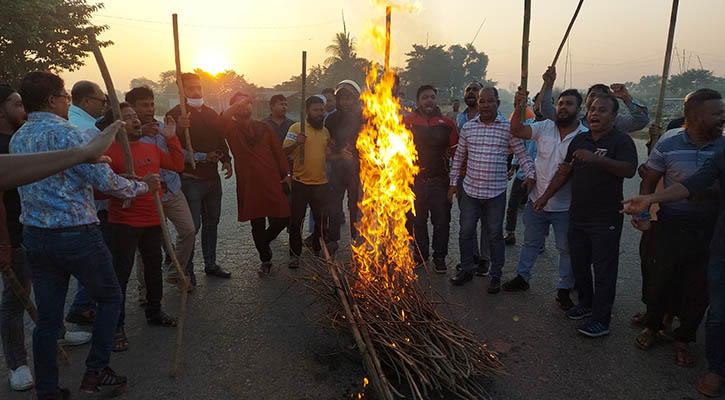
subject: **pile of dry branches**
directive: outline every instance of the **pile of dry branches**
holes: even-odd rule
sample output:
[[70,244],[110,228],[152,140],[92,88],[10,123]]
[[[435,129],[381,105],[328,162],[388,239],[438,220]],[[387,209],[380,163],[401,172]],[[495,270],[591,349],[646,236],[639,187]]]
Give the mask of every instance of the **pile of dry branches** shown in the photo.
[[[505,373],[496,353],[490,351],[476,340],[473,333],[440,315],[415,280],[400,282],[392,290],[386,282],[367,280],[363,281],[349,269],[320,258],[306,258],[301,260],[305,270],[311,272],[306,285],[320,295],[330,305],[330,315],[334,326],[351,328],[377,397],[381,400],[404,396],[395,387],[407,382],[414,399],[428,399],[433,392],[449,392],[463,399],[483,399],[490,398],[481,382],[481,377]],[[396,378],[389,380],[385,372]]]

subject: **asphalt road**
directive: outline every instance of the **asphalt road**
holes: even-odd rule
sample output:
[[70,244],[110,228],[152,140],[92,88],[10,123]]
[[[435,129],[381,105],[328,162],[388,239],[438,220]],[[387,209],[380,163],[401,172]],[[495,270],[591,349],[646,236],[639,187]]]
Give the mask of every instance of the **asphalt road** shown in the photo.
[[[175,336],[175,329],[146,326],[141,308],[136,305],[135,282],[130,283],[127,325],[131,350],[113,355],[111,366],[120,373],[128,375],[130,382],[121,399],[348,399],[361,391],[364,370],[349,348],[351,341],[345,334],[333,331],[322,316],[325,305],[293,278],[306,272],[286,269],[288,239],[284,231],[273,245],[275,267],[270,278],[260,279],[256,273],[258,262],[249,224],[237,222],[233,179],[225,182],[222,219],[219,229],[219,263],[234,273],[231,280],[200,276],[198,288],[189,298],[180,371],[176,379],[169,378],[168,373]],[[473,331],[480,340],[499,352],[509,374],[488,380],[491,396],[496,399],[699,399],[694,387],[696,379],[705,369],[703,327],[692,350],[699,358],[693,369],[675,366],[671,345],[662,344],[645,353],[634,345],[634,338],[640,329],[629,324],[629,317],[643,308],[639,300],[641,282],[638,251],[639,234],[625,222],[621,248],[618,286],[610,336],[591,340],[575,333],[576,322],[568,320],[556,305],[557,257],[552,234],[533,272],[530,291],[520,293],[486,294],[488,278],[478,278],[463,287],[451,287],[446,276],[421,273],[421,283],[451,305],[441,306],[441,311]],[[88,346],[67,349],[73,365],[61,367],[61,384],[74,390],[73,398],[88,398],[75,391],[80,383]],[[458,260],[458,209],[454,204],[448,262],[450,277]],[[166,285],[163,305],[168,312],[177,313],[180,297],[176,288]],[[518,244],[506,248],[505,278],[513,276],[520,248]],[[16,400],[34,398],[33,392],[15,393],[5,384],[0,386],[0,400]],[[625,194],[634,194],[638,188],[639,177],[625,182]],[[26,345],[30,350],[32,324],[26,324]],[[637,141],[641,162],[645,154],[643,142]],[[523,238],[523,226],[519,221],[517,235]],[[0,375],[5,376],[7,370],[2,359]],[[197,248],[197,268],[201,263],[201,251]]]

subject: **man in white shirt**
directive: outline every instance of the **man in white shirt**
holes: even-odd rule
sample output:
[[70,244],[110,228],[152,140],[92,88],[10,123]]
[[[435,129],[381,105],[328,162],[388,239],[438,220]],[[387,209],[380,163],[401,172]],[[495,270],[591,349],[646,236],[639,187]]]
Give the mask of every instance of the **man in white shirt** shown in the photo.
[[547,189],[560,164],[564,162],[570,142],[579,133],[588,129],[579,122],[578,115],[581,110],[582,96],[573,88],[561,93],[557,101],[556,120],[544,120],[528,125],[522,125],[520,116],[521,106],[525,104],[527,97],[526,92],[521,90],[516,94],[516,110],[511,120],[511,134],[519,138],[536,141],[537,149],[537,156],[535,160],[536,178],[536,186],[530,194],[523,216],[523,221],[525,225],[524,242],[517,268],[517,276],[502,285],[505,291],[520,291],[528,289],[532,268],[544,243],[550,224],[554,228],[556,244],[559,254],[559,277],[557,301],[565,311],[574,306],[568,294],[575,284],[569,253],[568,239],[569,213],[571,198],[570,183],[563,187],[540,209],[536,208],[536,202]]

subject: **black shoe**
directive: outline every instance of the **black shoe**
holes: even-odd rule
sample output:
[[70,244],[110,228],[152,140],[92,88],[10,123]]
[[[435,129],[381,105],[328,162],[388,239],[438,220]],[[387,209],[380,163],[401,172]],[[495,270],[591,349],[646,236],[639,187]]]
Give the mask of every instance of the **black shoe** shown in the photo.
[[465,271],[458,271],[455,276],[450,279],[453,285],[460,286],[472,280],[473,276],[473,274],[469,272]]
[[501,279],[498,277],[491,277],[491,278],[487,292],[490,294],[496,294],[500,292],[501,286]]
[[215,264],[216,265],[205,267],[204,272],[208,275],[216,276],[222,278],[230,278],[232,273],[222,270],[220,266]]
[[442,274],[445,274],[447,271],[447,266],[444,258],[434,258],[434,262],[435,272]]
[[80,325],[93,325],[95,321],[95,310],[88,310],[81,313],[68,313],[65,319],[67,323],[72,323]]
[[517,291],[525,291],[529,289],[530,285],[521,275],[517,275],[516,277],[506,282],[501,287],[506,291],[512,292]]
[[461,263],[458,263],[455,267],[456,271],[460,271],[462,270]]
[[574,304],[570,298],[569,293],[569,289],[558,289],[557,296],[556,300],[562,310],[567,311],[574,307]]
[[487,260],[480,260],[478,264],[478,268],[477,266],[473,273],[477,276],[488,276],[490,271],[490,262]]
[[65,388],[59,388],[58,387],[56,396],[50,397],[45,397],[38,400],[69,400],[71,397],[71,392],[69,389]]
[[127,383],[127,378],[124,376],[117,375],[111,368],[107,367],[100,371],[96,372],[87,370],[85,373],[79,391],[86,393],[100,393],[100,386],[125,386]]
[[504,239],[505,245],[515,245],[516,241],[515,235],[512,233],[508,233]]

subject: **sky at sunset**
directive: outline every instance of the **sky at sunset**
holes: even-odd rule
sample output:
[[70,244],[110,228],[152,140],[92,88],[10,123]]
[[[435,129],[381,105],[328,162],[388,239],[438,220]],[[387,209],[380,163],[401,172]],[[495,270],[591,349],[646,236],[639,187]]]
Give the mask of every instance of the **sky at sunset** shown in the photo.
[[[368,21],[384,24],[384,9],[369,0],[305,0],[224,1],[220,0],[105,0],[106,8],[95,15],[93,23],[109,25],[101,38],[115,42],[103,51],[118,89],[127,92],[130,79],[143,76],[157,81],[159,72],[175,68],[170,14],[179,13],[182,70],[198,67],[214,72],[225,69],[233,69],[257,85],[268,87],[284,81],[300,71],[300,54],[303,49],[308,51],[308,65],[322,64],[327,55],[325,49],[335,34],[343,30],[342,13],[343,9],[347,28],[359,45],[359,55],[382,62],[382,58],[362,36]],[[574,86],[582,88],[596,82],[638,81],[641,75],[661,74],[672,0],[586,0],[570,37],[571,68]],[[489,56],[488,78],[497,81],[502,89],[520,80],[521,39],[523,15],[523,0],[420,0],[423,10],[410,14],[394,10],[392,20],[392,65],[403,67],[412,44],[464,44],[471,41],[484,18],[485,22],[473,44]],[[725,0],[686,0],[680,2],[675,44],[682,59],[693,69],[702,65],[719,76],[725,75]],[[552,59],[578,1],[574,0],[532,0],[529,82],[538,86],[541,74]],[[62,75],[69,85],[80,79],[101,80],[94,61],[90,57],[80,70]],[[560,85],[563,80],[565,57],[563,53],[558,64]],[[680,72],[680,62],[673,56],[671,74]]]

